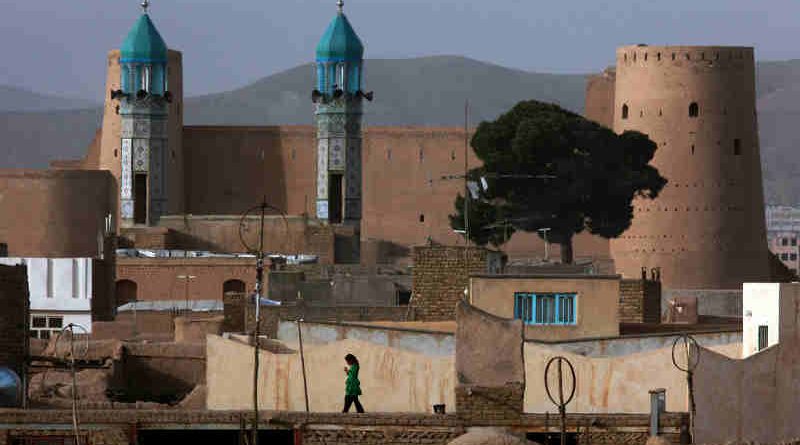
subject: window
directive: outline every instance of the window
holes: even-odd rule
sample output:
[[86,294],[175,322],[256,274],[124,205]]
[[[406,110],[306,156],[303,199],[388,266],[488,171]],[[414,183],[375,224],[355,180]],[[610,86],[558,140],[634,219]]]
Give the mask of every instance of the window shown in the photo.
[[695,151],[695,145],[691,145],[691,154],[694,155]]
[[698,117],[699,113],[699,106],[696,102],[692,102],[689,107],[689,117]]
[[622,119],[628,119],[629,111],[629,106],[628,108],[627,104],[623,104],[622,111]]
[[344,90],[346,86],[345,81],[345,74],[346,68],[345,64],[338,64],[337,67],[337,71],[336,84],[338,88]]
[[787,246],[788,244],[788,238],[781,238],[781,245],[783,246]]
[[796,261],[797,259],[797,254],[795,253],[791,253],[789,256],[789,260],[792,261]]
[[572,293],[547,293],[543,294],[529,293],[515,293],[514,318],[522,320],[525,324],[540,325],[576,325],[576,294]]
[[143,90],[149,93],[150,92],[151,84],[151,67],[149,66],[144,66],[142,72],[142,90]]
[[424,223],[425,221],[425,216],[424,214],[420,214],[419,217],[419,221],[420,223]]
[[797,246],[797,238],[791,238],[791,246]]
[[758,351],[765,349],[768,345],[768,326],[764,325],[758,327]]
[[29,335],[30,338],[42,339],[47,340],[52,336],[58,334],[62,328],[64,324],[63,316],[57,315],[31,315]]
[[788,259],[788,254],[786,253],[782,253],[780,256],[781,260],[787,261]]
[[734,155],[738,156],[741,155],[741,140],[737,138],[738,139],[734,139],[733,149]]
[[36,328],[43,328],[47,327],[47,318],[44,316],[33,316],[32,318],[31,327]]

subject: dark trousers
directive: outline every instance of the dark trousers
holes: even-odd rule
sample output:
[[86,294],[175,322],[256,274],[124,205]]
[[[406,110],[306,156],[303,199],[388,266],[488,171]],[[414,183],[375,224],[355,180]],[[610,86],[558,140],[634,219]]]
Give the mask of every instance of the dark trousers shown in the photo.
[[349,412],[349,410],[352,404],[355,404],[356,411],[359,413],[364,413],[364,410],[358,399],[358,395],[345,395],[345,402],[344,407],[342,412],[345,413]]

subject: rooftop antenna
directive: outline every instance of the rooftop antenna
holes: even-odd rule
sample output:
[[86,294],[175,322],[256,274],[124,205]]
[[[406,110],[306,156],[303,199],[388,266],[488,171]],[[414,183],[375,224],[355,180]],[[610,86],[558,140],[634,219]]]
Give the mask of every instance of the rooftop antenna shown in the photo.
[[342,14],[343,12],[344,1],[342,0],[337,0],[337,5],[339,14]]
[[142,7],[143,11],[144,14],[148,14],[148,9],[150,4],[149,0],[143,0],[140,5]]

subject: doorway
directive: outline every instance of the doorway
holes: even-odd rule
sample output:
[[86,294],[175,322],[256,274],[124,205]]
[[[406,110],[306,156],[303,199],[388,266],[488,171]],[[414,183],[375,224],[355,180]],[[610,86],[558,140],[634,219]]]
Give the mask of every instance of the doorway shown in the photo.
[[342,223],[342,218],[343,203],[342,194],[342,186],[343,182],[341,174],[330,174],[329,185],[329,222],[335,224]]
[[134,224],[147,224],[147,177],[147,173],[136,173],[134,176]]

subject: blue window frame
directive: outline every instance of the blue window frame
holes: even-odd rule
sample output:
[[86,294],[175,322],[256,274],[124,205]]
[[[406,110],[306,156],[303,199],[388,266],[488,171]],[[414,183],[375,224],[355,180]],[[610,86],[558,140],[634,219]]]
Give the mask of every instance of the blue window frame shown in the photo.
[[573,325],[577,324],[576,309],[576,301],[577,297],[575,293],[535,293],[515,292],[514,318],[522,320],[525,324],[538,325]]

